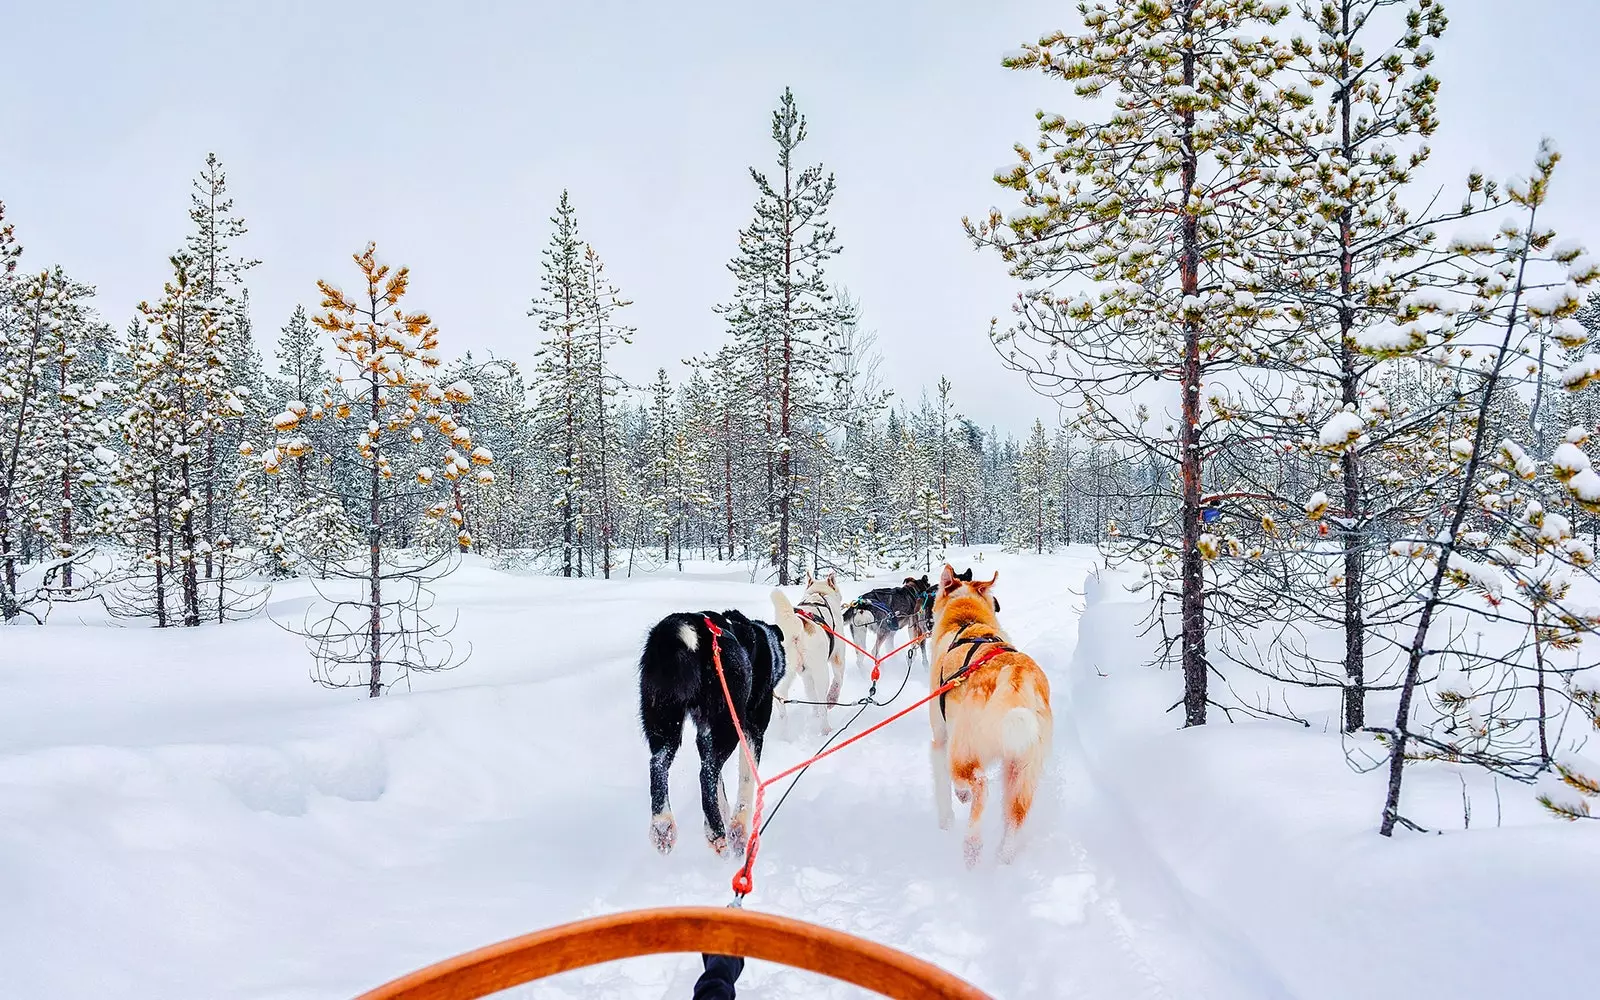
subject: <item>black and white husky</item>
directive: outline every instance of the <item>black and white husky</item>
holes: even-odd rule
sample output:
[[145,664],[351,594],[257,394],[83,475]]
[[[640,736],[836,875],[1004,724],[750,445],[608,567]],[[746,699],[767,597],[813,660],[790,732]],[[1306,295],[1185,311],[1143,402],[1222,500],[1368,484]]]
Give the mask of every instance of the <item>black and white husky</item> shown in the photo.
[[858,666],[864,670],[868,667],[869,657],[861,651],[869,634],[873,639],[871,651],[873,657],[880,655],[883,649],[903,629],[909,630],[910,637],[919,640],[907,649],[908,661],[920,650],[927,663],[925,640],[932,627],[931,609],[935,590],[926,574],[919,578],[907,577],[901,586],[868,591],[846,606],[843,612],[843,620],[849,628],[852,642],[857,646],[856,658]]
[[[730,848],[741,855],[746,841],[755,780],[740,747],[727,701],[713,664],[712,635],[705,621],[709,618],[723,632],[717,640],[724,674],[739,720],[758,763],[772,711],[775,686],[785,673],[783,638],[774,625],[750,619],[734,609],[723,612],[677,613],[662,619],[648,634],[640,662],[640,716],[650,752],[651,842],[664,855],[674,847],[677,831],[668,800],[668,773],[682,740],[685,716],[694,720],[700,764],[700,783],[707,841],[720,856]],[[721,773],[729,757],[738,754],[740,779],[737,808],[731,811]]]

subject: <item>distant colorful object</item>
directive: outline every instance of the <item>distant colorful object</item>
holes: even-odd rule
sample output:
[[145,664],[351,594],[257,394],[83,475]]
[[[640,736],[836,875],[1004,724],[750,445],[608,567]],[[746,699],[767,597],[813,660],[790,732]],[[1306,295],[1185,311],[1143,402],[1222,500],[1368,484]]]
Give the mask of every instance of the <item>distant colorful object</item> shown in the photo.
[[1205,523],[1210,523],[1220,518],[1222,513],[1220,507],[1209,506],[1202,509],[1201,514],[1202,521]]

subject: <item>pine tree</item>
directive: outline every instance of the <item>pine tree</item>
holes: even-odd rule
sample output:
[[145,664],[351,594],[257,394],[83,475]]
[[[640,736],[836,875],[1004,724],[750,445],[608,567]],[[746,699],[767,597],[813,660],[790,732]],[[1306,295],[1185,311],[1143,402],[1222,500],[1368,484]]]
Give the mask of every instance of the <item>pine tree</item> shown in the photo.
[[1054,507],[1051,483],[1054,458],[1042,420],[1036,419],[1017,466],[1018,499],[1016,508],[1018,515],[1016,543],[1020,546],[1032,547],[1036,554],[1044,552],[1053,534]]
[[180,420],[174,409],[173,370],[167,359],[168,346],[154,328],[140,318],[129,325],[117,373],[125,406],[117,422],[125,445],[113,481],[118,491],[118,502],[106,517],[106,529],[133,552],[133,564],[125,571],[133,588],[132,605],[127,594],[118,594],[118,603],[126,612],[154,617],[157,627],[169,626],[168,577],[174,565],[168,531],[174,486],[170,460],[175,446],[174,431]]
[[[327,681],[334,684],[347,683],[337,672],[348,666],[363,670],[369,697],[378,697],[385,688],[385,666],[395,669],[386,682],[391,684],[412,670],[438,669],[448,664],[431,656],[427,643],[443,634],[423,619],[422,583],[431,565],[385,569],[385,516],[406,497],[385,484],[395,476],[396,460],[411,448],[420,448],[428,436],[418,422],[432,426],[442,438],[445,476],[461,475],[473,464],[490,464],[489,454],[460,455],[445,404],[470,399],[470,389],[457,384],[444,389],[438,385],[437,329],[426,312],[405,312],[401,305],[409,286],[409,268],[394,270],[377,260],[375,243],[354,258],[363,286],[351,297],[326,281],[318,281],[324,311],[312,321],[333,336],[338,356],[358,374],[341,382],[348,401],[335,412],[339,419],[361,421],[362,428],[355,440],[355,461],[363,473],[368,555],[361,623],[343,621],[337,607],[314,632]],[[425,483],[432,479],[432,471],[423,465],[415,478]],[[444,503],[427,510],[435,518],[449,513]],[[405,526],[391,521],[390,533],[404,532]]]
[[10,276],[20,251],[12,242],[10,226],[0,231],[0,261],[4,261],[6,301],[0,303],[6,315],[4,338],[0,343],[0,615],[8,622],[22,612],[18,589],[18,537],[24,523],[26,487],[36,460],[31,451],[48,391],[49,337],[62,325],[60,289],[49,271],[17,283]]
[[[1113,96],[1117,110],[1098,123],[1085,123],[1040,111],[1037,154],[1018,144],[1019,164],[996,175],[997,182],[1020,193],[1024,209],[1007,220],[997,210],[967,230],[977,243],[995,248],[1017,277],[1038,284],[1019,301],[1015,328],[994,335],[1010,364],[1031,374],[1034,384],[1092,406],[1101,433],[1163,453],[1181,469],[1176,560],[1182,606],[1180,652],[1185,681],[1185,725],[1205,723],[1208,679],[1205,557],[1201,550],[1202,498],[1208,458],[1221,446],[1206,434],[1218,425],[1202,394],[1208,381],[1227,369],[1267,360],[1278,345],[1255,302],[1260,282],[1249,266],[1252,240],[1275,222],[1272,194],[1262,178],[1262,159],[1272,155],[1273,79],[1289,52],[1260,34],[1283,17],[1286,9],[1264,0],[1110,0],[1083,9],[1083,34],[1051,33],[1004,62],[1009,68],[1038,70],[1069,83],[1083,98]],[[1170,425],[1145,426],[1120,408],[1120,397],[1152,383],[1175,388],[1179,414]],[[1054,290],[1074,276],[1094,282],[1094,292],[1067,296]],[[1152,546],[1171,550],[1172,541],[1160,538]]]
[[[1559,562],[1564,573],[1594,565],[1593,549],[1572,537],[1565,518],[1555,519],[1546,501],[1519,484],[1538,481],[1538,465],[1515,440],[1493,441],[1494,410],[1507,387],[1544,376],[1527,365],[1537,338],[1579,311],[1581,288],[1600,279],[1600,265],[1574,244],[1560,243],[1539,218],[1559,155],[1545,142],[1529,179],[1508,184],[1505,193],[1521,217],[1507,219],[1493,237],[1459,237],[1450,245],[1439,270],[1467,276],[1468,294],[1431,296],[1412,305],[1410,336],[1387,345],[1387,350],[1420,354],[1452,368],[1472,409],[1446,448],[1460,468],[1450,491],[1441,491],[1442,511],[1394,548],[1417,566],[1422,583],[1405,665],[1393,728],[1380,730],[1388,749],[1388,786],[1378,832],[1389,837],[1397,825],[1408,824],[1399,809],[1405,763],[1434,753],[1471,761],[1498,771],[1539,771],[1549,765],[1551,753],[1544,740],[1546,681],[1542,645],[1551,642],[1573,643],[1600,626],[1600,616],[1563,603],[1562,594],[1549,589],[1550,572],[1539,564],[1546,556]],[[1461,594],[1475,594],[1494,608],[1509,600],[1527,601],[1538,677],[1537,753],[1518,738],[1529,722],[1525,717],[1485,718],[1464,740],[1416,722],[1413,706],[1422,687],[1424,663],[1459,662],[1464,680],[1434,689],[1445,696],[1444,727],[1452,725],[1450,701],[1468,700],[1485,683],[1497,693],[1527,688],[1516,677],[1528,667],[1516,657],[1430,639],[1430,631]],[[1550,474],[1560,485],[1559,499],[1600,510],[1600,478],[1579,445],[1585,438],[1579,430],[1552,457]],[[1600,371],[1600,358],[1591,358],[1562,374],[1561,383],[1578,389]],[[1551,632],[1547,603],[1551,601],[1571,636]],[[1476,175],[1469,184],[1474,195],[1488,188]]]
[[323,427],[332,398],[333,378],[316,332],[311,326],[304,308],[297,306],[289,321],[281,330],[276,353],[279,360],[278,377],[269,381],[272,403],[277,413],[292,412],[298,403],[312,419],[312,426],[301,433],[306,437],[304,444],[295,446],[293,479],[298,496],[305,498],[311,488],[311,473],[315,467],[311,455],[313,450],[326,454],[332,442],[317,432]]
[[164,286],[164,297],[154,306],[142,302],[139,309],[159,348],[170,401],[153,412],[168,425],[157,433],[162,443],[171,442],[170,454],[176,466],[170,497],[171,542],[176,545],[173,568],[180,576],[182,625],[199,626],[202,614],[198,561],[212,553],[212,544],[203,537],[204,518],[211,509],[215,491],[205,474],[215,468],[212,451],[222,419],[242,413],[242,404],[219,384],[223,328],[218,314],[207,306],[191,259],[182,254],[172,260],[174,278]]
[[588,298],[587,309],[589,349],[585,353],[589,366],[588,380],[593,410],[593,438],[598,460],[592,488],[598,497],[597,528],[600,539],[600,564],[603,576],[609,580],[612,568],[614,489],[612,463],[615,451],[610,402],[624,388],[625,382],[607,366],[607,352],[620,344],[630,343],[634,329],[616,323],[615,312],[631,304],[605,276],[604,267],[592,245],[585,245],[583,258]]
[[[187,238],[185,250],[198,303],[215,317],[216,333],[215,357],[204,384],[196,388],[209,398],[220,399],[226,394],[236,403],[262,391],[260,355],[251,340],[247,295],[242,286],[243,274],[260,262],[241,258],[231,252],[235,242],[248,232],[243,218],[235,214],[222,165],[215,153],[208,153],[203,169],[192,183],[190,218],[195,227]],[[217,409],[201,429],[202,508],[198,530],[204,557],[204,576],[210,580],[214,572],[212,551],[228,524],[228,504],[238,472],[233,457],[245,435],[246,406]]]
[[[1309,394],[1277,423],[1303,426],[1302,437],[1313,448],[1330,451],[1338,462],[1336,520],[1342,551],[1338,609],[1309,608],[1344,632],[1344,727],[1350,733],[1364,726],[1369,606],[1381,621],[1387,613],[1380,581],[1369,577],[1387,546],[1370,536],[1373,522],[1392,506],[1392,495],[1367,470],[1383,460],[1372,452],[1395,446],[1408,429],[1395,423],[1371,395],[1382,359],[1362,352],[1357,343],[1391,326],[1412,281],[1405,268],[1428,249],[1434,226],[1457,215],[1441,213],[1417,220],[1403,198],[1429,151],[1424,141],[1435,132],[1438,80],[1428,72],[1434,53],[1428,42],[1441,37],[1447,22],[1435,0],[1395,3],[1390,0],[1319,0],[1301,4],[1302,16],[1317,31],[1312,39],[1295,38],[1292,71],[1302,82],[1281,92],[1283,159],[1276,172],[1290,221],[1277,250],[1273,291],[1289,304],[1288,316],[1303,323],[1308,334],[1287,357]],[[1321,571],[1305,596],[1312,607],[1329,591]],[[1325,435],[1330,421],[1361,433]],[[1263,586],[1281,589],[1283,574],[1273,573]],[[1368,43],[1385,31],[1389,39],[1373,50]],[[1279,390],[1273,402],[1294,398]],[[1289,497],[1291,509],[1305,498]]]
[[[541,297],[534,300],[529,315],[537,317],[546,337],[536,357],[532,375],[536,404],[534,422],[553,454],[555,506],[559,516],[562,575],[572,577],[586,520],[586,466],[590,459],[590,424],[586,408],[599,402],[593,398],[596,383],[590,376],[600,365],[590,357],[607,338],[606,319],[589,317],[593,295],[575,211],[565,190],[551,222],[554,227],[549,246],[543,251]],[[601,331],[594,342],[585,334],[593,330]],[[581,562],[575,565],[581,576]]]
[[39,416],[29,444],[36,472],[27,488],[34,530],[52,546],[54,559],[60,565],[62,589],[70,592],[74,587],[74,565],[81,557],[81,544],[92,530],[93,513],[102,502],[101,470],[111,427],[98,415],[109,399],[115,399],[118,388],[105,377],[111,335],[86,304],[94,289],[72,280],[58,268],[39,278],[55,291],[53,317],[41,346],[46,358]]
[[758,192],[754,220],[740,235],[740,253],[730,265],[740,284],[734,304],[723,308],[747,358],[759,359],[759,398],[767,401],[767,434],[772,551],[780,585],[788,585],[793,577],[792,538],[798,480],[804,471],[797,460],[795,431],[802,418],[813,414],[829,364],[828,339],[839,313],[826,278],[826,265],[841,250],[827,214],[835,189],[834,178],[819,165],[800,167],[795,154],[807,137],[806,119],[798,112],[792,92],[786,88],[772,117],[771,136],[777,149],[776,170],[771,177],[753,167],[749,170]]

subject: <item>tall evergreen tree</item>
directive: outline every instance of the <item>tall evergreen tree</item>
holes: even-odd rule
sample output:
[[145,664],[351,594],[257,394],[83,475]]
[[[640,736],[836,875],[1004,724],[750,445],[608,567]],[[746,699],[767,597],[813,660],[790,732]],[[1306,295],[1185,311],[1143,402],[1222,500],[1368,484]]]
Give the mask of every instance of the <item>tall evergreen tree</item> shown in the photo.
[[[209,373],[210,393],[229,392],[239,402],[262,390],[260,355],[251,340],[247,295],[242,285],[244,273],[259,262],[236,255],[233,245],[248,232],[244,219],[235,213],[222,165],[215,153],[208,153],[202,170],[193,182],[189,215],[194,227],[186,239],[185,250],[197,303],[216,318],[217,334],[215,370]],[[214,571],[212,550],[228,523],[228,504],[238,472],[234,456],[245,435],[245,406],[207,421],[200,430],[202,454],[198,456],[202,503],[197,530],[202,543],[205,578],[211,578]]]
[[[997,182],[1020,193],[1024,209],[1007,219],[996,210],[968,231],[979,244],[995,248],[1017,277],[1034,283],[1018,305],[1016,326],[994,336],[1010,364],[1030,373],[1036,383],[1092,407],[1103,433],[1158,452],[1180,468],[1178,530],[1151,541],[1149,548],[1175,552],[1181,609],[1180,657],[1185,679],[1185,725],[1206,722],[1208,673],[1205,555],[1201,551],[1203,490],[1208,460],[1229,445],[1203,391],[1223,371],[1269,360],[1281,341],[1254,300],[1261,282],[1249,265],[1253,243],[1280,218],[1261,169],[1277,152],[1271,136],[1276,76],[1290,52],[1262,34],[1287,12],[1271,0],[1109,0],[1085,9],[1083,33],[1053,32],[1005,61],[1009,68],[1037,70],[1071,84],[1079,97],[1113,97],[1116,111],[1091,124],[1040,111],[1037,153],[1017,144],[1018,165],[997,173]],[[1154,423],[1139,420],[1120,396],[1163,382],[1176,396],[1176,419]],[[1073,278],[1090,280],[1093,291],[1063,296],[1058,287]]]
[[[551,222],[554,227],[549,245],[542,253],[541,296],[534,300],[529,315],[537,317],[545,338],[536,356],[532,374],[532,388],[536,397],[534,423],[553,454],[553,490],[560,527],[562,576],[580,575],[579,546],[585,523],[585,468],[590,459],[590,422],[586,411],[598,402],[594,397],[595,382],[589,377],[597,366],[590,358],[607,336],[605,322],[588,316],[593,297],[576,215],[567,192],[563,192]],[[596,341],[585,335],[592,330],[601,331]]]
[[723,310],[748,359],[759,359],[758,376],[751,381],[766,402],[771,514],[771,553],[780,585],[789,585],[794,575],[792,537],[799,476],[795,433],[802,417],[814,415],[816,401],[822,399],[829,358],[828,342],[840,311],[826,278],[826,265],[841,250],[827,213],[835,191],[835,179],[819,165],[803,167],[795,155],[807,136],[806,121],[797,108],[792,92],[786,88],[772,117],[770,134],[778,153],[772,173],[749,169],[758,193],[754,220],[740,235],[740,251],[730,266],[739,282],[734,303]]

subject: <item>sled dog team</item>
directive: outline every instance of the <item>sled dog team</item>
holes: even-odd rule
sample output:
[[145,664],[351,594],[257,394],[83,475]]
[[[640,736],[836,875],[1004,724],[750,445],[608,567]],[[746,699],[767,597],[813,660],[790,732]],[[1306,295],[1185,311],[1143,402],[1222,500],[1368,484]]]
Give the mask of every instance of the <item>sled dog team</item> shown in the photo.
[[[947,563],[937,583],[907,576],[902,586],[872,590],[844,606],[835,573],[820,579],[807,575],[798,603],[777,589],[772,592],[776,623],[753,620],[736,610],[674,613],[656,623],[647,637],[640,663],[640,715],[650,752],[651,842],[664,854],[675,846],[677,830],[668,799],[668,773],[681,743],[686,715],[694,722],[705,836],[715,852],[742,854],[749,835],[755,778],[742,752],[729,709],[730,697],[758,765],[774,709],[783,720],[791,704],[810,709],[824,733],[830,732],[827,710],[837,702],[845,674],[845,635],[875,656],[903,630],[909,633],[908,661],[920,651],[929,668],[930,693],[956,677],[961,683],[928,704],[931,733],[930,751],[936,812],[941,829],[953,822],[951,794],[970,807],[963,857],[970,868],[981,855],[980,822],[987,799],[987,770],[999,766],[1005,827],[997,855],[1003,863],[1012,860],[1050,747],[1053,726],[1047,677],[1034,660],[1013,646],[998,621],[999,603],[991,593],[997,579],[973,581],[971,569],[957,575]],[[731,806],[721,774],[731,756],[739,756],[739,795]],[[726,697],[712,661],[715,640],[728,690]],[[797,679],[805,696],[789,697]],[[866,668],[869,658],[857,651],[857,664]]]

